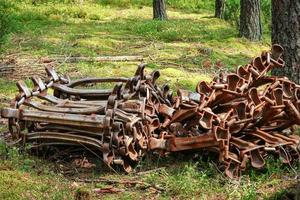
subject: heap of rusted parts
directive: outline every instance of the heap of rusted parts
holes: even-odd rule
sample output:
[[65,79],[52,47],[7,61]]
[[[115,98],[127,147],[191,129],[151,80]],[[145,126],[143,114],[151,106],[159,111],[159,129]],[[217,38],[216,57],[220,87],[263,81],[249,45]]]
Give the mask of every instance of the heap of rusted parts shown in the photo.
[[[140,65],[132,78],[89,78],[72,81],[67,76],[60,76],[50,67],[45,68],[49,77],[44,81],[37,76],[31,77],[34,87],[30,90],[22,80],[17,83],[20,92],[13,102],[11,108],[2,109],[1,116],[8,119],[10,132],[13,138],[22,144],[31,143],[33,147],[50,146],[82,146],[103,156],[103,161],[110,166],[122,166],[126,172],[130,172],[133,166],[140,161],[144,154],[150,151],[156,151],[162,153],[190,150],[206,149],[219,153],[219,159],[225,166],[225,174],[232,178],[240,177],[241,172],[245,170],[248,162],[252,167],[260,169],[265,165],[264,157],[270,153],[279,155],[284,163],[290,163],[299,160],[300,151],[299,146],[300,137],[294,134],[294,125],[300,125],[300,86],[284,78],[266,76],[273,67],[284,67],[284,62],[281,57],[283,50],[281,46],[275,44],[270,52],[263,52],[260,57],[256,57],[250,64],[238,67],[236,73],[221,74],[210,83],[200,81],[196,88],[196,92],[181,90],[177,91],[177,96],[173,97],[169,85],[157,86],[156,81],[160,75],[158,70],[148,75],[144,73],[145,65]],[[97,83],[116,83],[112,89],[93,89],[82,86]]]

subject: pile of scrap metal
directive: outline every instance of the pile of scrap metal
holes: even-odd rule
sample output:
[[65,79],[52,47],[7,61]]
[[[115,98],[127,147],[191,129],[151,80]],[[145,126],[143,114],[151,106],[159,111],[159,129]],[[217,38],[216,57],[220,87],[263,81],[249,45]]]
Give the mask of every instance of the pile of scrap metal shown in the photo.
[[[299,145],[300,137],[295,134],[295,125],[300,125],[300,86],[284,78],[268,76],[267,73],[275,67],[284,67],[282,56],[283,48],[275,44],[270,52],[263,52],[260,57],[256,57],[250,64],[238,67],[235,73],[221,74],[210,83],[199,81],[195,92],[180,90],[174,96],[168,85],[158,86],[156,82],[160,75],[159,71],[154,71],[150,74],[144,74],[145,65],[140,65],[132,78],[89,78],[72,81],[67,76],[60,76],[50,67],[46,68],[48,78],[44,81],[35,76],[31,78],[34,87],[30,90],[22,80],[18,82],[19,93],[13,102],[11,108],[2,108],[1,117],[8,118],[9,130],[14,140],[18,141],[23,145],[29,143],[34,147],[49,146],[83,146],[103,156],[103,161],[111,167],[122,166],[126,172],[130,172],[135,164],[139,162],[146,153],[152,151],[163,153],[205,149],[217,152],[221,163],[225,165],[225,174],[232,178],[239,177],[250,163],[252,167],[260,169],[265,165],[264,158],[269,154],[278,155],[284,163],[290,163],[299,160]],[[83,86],[100,83],[115,83],[111,89],[92,89]]]

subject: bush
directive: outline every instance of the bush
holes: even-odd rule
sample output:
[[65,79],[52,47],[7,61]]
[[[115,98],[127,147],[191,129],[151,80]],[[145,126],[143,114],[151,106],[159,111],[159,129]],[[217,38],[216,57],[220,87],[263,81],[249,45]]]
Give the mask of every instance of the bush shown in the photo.
[[238,26],[239,26],[240,7],[240,0],[227,0],[226,2],[224,15],[224,19],[230,21],[234,23]]
[[152,5],[152,0],[145,0],[147,1],[141,0],[99,0],[96,2],[98,2],[104,5],[114,6],[119,7],[128,8],[132,6],[142,6],[146,5],[148,6]]
[[271,29],[271,1],[267,0],[262,0],[261,2],[262,18],[264,24],[265,30],[266,30],[270,31]]
[[212,0],[166,0],[167,4],[171,7],[175,8],[182,9],[190,10],[195,12],[199,12],[200,9],[205,10],[213,10],[214,8],[214,1]]
[[4,0],[0,0],[0,44],[2,43],[5,37],[8,33],[12,31],[14,22],[12,18],[12,12],[11,10],[13,6],[13,4],[8,2],[9,1]]

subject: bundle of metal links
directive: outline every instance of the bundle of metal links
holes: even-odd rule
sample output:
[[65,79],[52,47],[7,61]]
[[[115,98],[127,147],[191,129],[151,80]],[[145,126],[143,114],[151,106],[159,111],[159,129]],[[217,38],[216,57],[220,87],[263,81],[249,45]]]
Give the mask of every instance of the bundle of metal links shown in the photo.
[[[284,62],[281,57],[283,50],[281,46],[275,44],[270,52],[263,52],[260,57],[256,57],[250,64],[238,67],[236,73],[221,74],[210,83],[199,81],[195,92],[179,90],[174,98],[168,85],[158,86],[156,82],[160,75],[159,71],[155,71],[148,75],[144,73],[145,65],[140,65],[132,78],[88,78],[71,81],[67,76],[59,76],[52,67],[45,68],[49,78],[43,81],[38,77],[31,77],[34,87],[30,90],[22,80],[18,82],[19,93],[12,103],[12,107],[2,109],[1,116],[9,120],[9,129],[13,139],[24,145],[30,142],[34,147],[47,146],[83,146],[101,154],[105,163],[111,167],[120,166],[128,173],[140,161],[144,154],[151,151],[157,151],[161,153],[203,149],[214,151],[219,154],[219,159],[225,166],[225,174],[231,178],[239,178],[249,162],[253,168],[263,168],[265,163],[264,159],[269,153],[278,155],[284,163],[290,163],[299,160],[300,151],[299,146],[300,137],[295,134],[294,125],[300,125],[300,86],[284,78],[266,76],[268,72],[275,67],[284,67]],[[98,83],[116,83],[112,89],[91,89],[82,86]]]

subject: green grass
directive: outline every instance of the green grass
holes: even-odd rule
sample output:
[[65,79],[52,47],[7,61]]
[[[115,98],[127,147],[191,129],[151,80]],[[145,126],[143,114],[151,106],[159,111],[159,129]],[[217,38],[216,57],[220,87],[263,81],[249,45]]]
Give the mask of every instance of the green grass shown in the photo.
[[[18,3],[16,10],[23,25],[20,29],[20,33],[13,33],[8,42],[2,48],[4,55],[10,53],[21,53],[25,55],[38,56],[44,56],[56,54],[63,55],[112,55],[137,54],[145,56],[147,63],[153,63],[149,56],[155,59],[155,64],[160,61],[169,61],[180,62],[185,66],[202,69],[202,60],[210,58],[213,63],[219,58],[225,66],[234,67],[242,61],[246,62],[260,51],[268,48],[266,45],[270,38],[266,35],[265,41],[258,43],[250,43],[246,40],[237,38],[238,33],[235,27],[222,20],[212,18],[212,13],[207,11],[197,14],[175,10],[169,10],[170,21],[152,21],[152,11],[150,7],[136,7],[123,9],[112,7],[106,7],[99,4],[83,4],[82,10],[78,5],[72,4],[67,5],[59,3],[38,4],[38,7],[27,3]],[[211,49],[211,54],[207,55],[203,53],[203,49]]]
[[72,199],[72,190],[70,186],[66,180],[62,177],[50,171],[49,164],[41,160],[35,158],[23,153],[19,153],[19,150],[16,148],[7,148],[1,139],[0,141],[0,199],[68,199]]
[[[274,161],[271,157],[267,159],[267,163],[266,167],[262,172],[251,170],[243,175],[241,181],[233,181],[228,179],[219,171],[213,161],[204,154],[198,153],[199,157],[193,157],[181,154],[171,155],[163,159],[148,155],[142,163],[137,167],[137,171],[143,171],[149,169],[161,168],[159,171],[143,174],[134,173],[127,175],[121,173],[105,172],[98,171],[91,173],[77,173],[72,177],[65,177],[55,170],[55,164],[29,155],[23,152],[19,152],[16,148],[8,148],[2,143],[0,143],[0,199],[73,199],[77,196],[87,195],[92,199],[97,199],[100,197],[92,191],[96,188],[106,188],[110,186],[120,189],[124,189],[125,193],[107,194],[101,197],[104,199],[139,199],[143,198],[148,199],[155,196],[159,199],[169,199],[173,198],[180,199],[249,199],[265,198],[274,199],[287,195],[290,190],[295,190],[296,180],[292,179],[294,175],[289,167],[283,166],[279,161]],[[83,183],[74,181],[78,177],[93,179],[100,177],[110,180],[137,180],[163,188],[163,191],[158,193],[152,189],[144,189],[139,185],[128,186],[121,184],[116,184],[112,185],[104,182]],[[299,166],[295,165],[294,167],[297,171]]]
[[0,185],[1,183],[0,192],[0,198],[3,199],[58,199],[56,200],[63,199],[72,199],[72,192],[68,189],[68,185],[63,182],[61,178],[54,176],[55,177],[49,175],[39,176],[32,173],[28,173],[22,172],[15,170],[9,170],[0,170]]
[[[2,57],[9,55],[15,55],[19,58],[53,56],[57,55],[74,56],[119,55],[142,55],[146,63],[153,69],[165,69],[167,73],[171,70],[177,71],[177,77],[167,78],[170,83],[177,82],[178,85],[188,89],[194,89],[198,80],[211,78],[213,73],[220,70],[225,71],[234,69],[238,65],[248,63],[251,58],[268,48],[270,37],[265,34],[263,42],[250,42],[245,39],[237,37],[238,33],[237,28],[228,22],[218,19],[212,18],[213,13],[206,10],[197,13],[169,8],[168,12],[170,20],[166,21],[152,21],[152,8],[145,6],[141,7],[135,6],[122,8],[87,2],[81,6],[77,4],[66,4],[57,2],[41,3],[34,5],[28,1],[21,1],[14,5],[14,14],[18,30],[9,35],[7,42],[2,45]],[[115,69],[125,76],[131,76],[137,63],[93,63],[67,64],[57,67],[61,73],[68,73],[73,77],[98,75],[105,76],[113,75],[111,68]],[[189,78],[185,80],[187,73]]]
[[[178,87],[193,90],[199,80],[210,81],[216,72],[233,70],[236,66],[248,63],[251,58],[259,54],[263,50],[269,50],[270,36],[266,34],[262,42],[250,42],[245,39],[237,37],[238,33],[236,26],[222,20],[212,18],[213,14],[206,1],[199,1],[201,6],[207,5],[210,10],[198,9],[195,0],[183,1],[169,1],[171,5],[168,10],[169,20],[164,22],[152,20],[151,1],[136,1],[135,6],[129,6],[127,0],[109,2],[95,3],[86,0],[81,8],[78,4],[70,3],[66,4],[59,0],[50,2],[39,0],[36,6],[29,1],[18,1],[13,9],[16,29],[9,34],[1,47],[1,57],[15,55],[19,58],[53,56],[57,55],[74,56],[119,55],[143,55],[148,65],[147,72],[158,69],[161,73],[160,84],[169,83],[175,92]],[[159,167],[165,167],[165,169],[144,175],[133,174],[129,175],[99,172],[92,172],[89,178],[105,177],[112,179],[138,179],[151,184],[155,183],[166,190],[157,195],[151,189],[145,190],[137,186],[133,187],[124,187],[124,185],[115,185],[115,187],[124,188],[125,192],[121,194],[103,195],[103,199],[148,199],[156,197],[160,199],[185,199],[189,198],[200,199],[246,199],[271,198],[282,195],[284,189],[294,184],[296,180],[287,180],[282,177],[294,177],[293,171],[270,158],[265,170],[259,172],[254,170],[247,171],[239,182],[229,180],[217,170],[216,166],[204,156],[200,155],[197,159],[187,158],[180,154],[163,158],[148,156],[136,169],[142,171]],[[14,149],[7,148],[0,144],[0,199],[72,199],[81,194],[87,193],[92,199],[100,198],[91,191],[95,188],[108,187],[103,183],[80,183],[75,188],[73,181],[61,175],[56,171],[53,163],[21,153]],[[138,62],[89,63],[82,62],[74,64],[64,64],[56,68],[61,73],[68,73],[71,77],[104,76],[132,76]],[[13,98],[17,90],[14,82],[0,78],[0,108],[9,104],[8,99]],[[195,8],[189,10],[184,3],[194,2]],[[5,130],[7,126],[2,126],[0,130]]]

